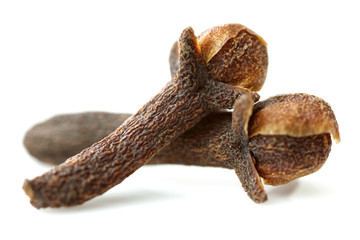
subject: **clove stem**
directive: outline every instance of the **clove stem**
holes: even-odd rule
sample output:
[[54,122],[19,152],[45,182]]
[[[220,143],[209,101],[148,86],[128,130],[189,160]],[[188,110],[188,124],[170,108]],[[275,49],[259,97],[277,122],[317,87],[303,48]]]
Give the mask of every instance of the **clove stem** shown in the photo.
[[[145,164],[157,153],[174,139],[195,125],[210,112],[226,108],[231,108],[237,96],[250,91],[234,87],[217,81],[209,76],[200,55],[196,37],[192,29],[187,27],[182,33],[179,41],[180,51],[180,68],[176,77],[171,81],[155,96],[136,113],[129,118],[110,135],[74,156],[69,158],[62,164],[31,180],[25,180],[23,187],[24,191],[30,198],[31,203],[35,208],[68,206],[77,205],[102,194],[114,186],[120,183],[140,167]],[[253,92],[252,97],[257,101],[258,95]]]

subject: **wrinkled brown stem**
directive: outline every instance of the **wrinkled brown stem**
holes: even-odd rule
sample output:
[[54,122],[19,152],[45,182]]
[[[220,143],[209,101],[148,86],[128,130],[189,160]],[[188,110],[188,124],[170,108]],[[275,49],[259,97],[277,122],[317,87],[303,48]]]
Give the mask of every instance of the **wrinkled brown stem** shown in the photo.
[[[30,181],[25,179],[24,190],[29,197],[31,202],[35,208],[68,206],[80,204],[105,192],[122,181],[134,172],[174,139],[197,123],[210,112],[225,108],[231,108],[237,96],[248,91],[238,88],[234,88],[212,79],[208,74],[202,62],[193,30],[189,28],[184,30],[179,40],[180,52],[180,68],[176,77],[163,88],[160,93],[155,96],[136,113],[126,120],[123,124],[107,137],[69,159],[64,163],[55,167],[46,173]],[[257,101],[258,95],[253,93],[252,97]]]
[[[173,142],[155,155],[147,164],[177,164],[203,166],[222,167],[231,169],[235,169],[245,189],[253,200],[257,202],[262,202],[266,200],[266,194],[263,189],[260,179],[253,164],[249,149],[246,130],[251,111],[252,101],[243,99],[234,106],[233,121],[231,112],[225,112],[213,113],[209,115],[194,127],[180,136]],[[86,127],[83,123],[87,123],[89,128],[94,125],[103,125],[113,124],[106,121],[106,117],[99,117],[100,113],[83,113],[80,118],[75,115],[67,115],[59,116],[51,120],[44,125],[40,125],[29,131],[26,138],[28,142],[34,143],[33,148],[28,148],[30,152],[35,152],[41,156],[45,156],[47,160],[56,154],[52,148],[47,148],[47,152],[43,152],[43,148],[33,151],[31,150],[40,146],[35,139],[47,137],[41,141],[53,142],[53,134],[44,136],[43,126],[47,129],[50,124],[57,129],[62,127],[58,125],[61,119],[61,124],[67,123],[68,128],[63,134],[63,141],[59,140],[55,142],[53,147],[60,145],[64,142],[77,142],[83,138],[82,133],[78,133],[78,137],[72,140],[67,138],[66,132],[70,132],[75,135],[78,132],[79,126]],[[126,114],[112,114],[111,119],[119,116],[119,121],[129,115]],[[87,116],[92,119],[83,119]],[[109,116],[107,112],[102,114]]]

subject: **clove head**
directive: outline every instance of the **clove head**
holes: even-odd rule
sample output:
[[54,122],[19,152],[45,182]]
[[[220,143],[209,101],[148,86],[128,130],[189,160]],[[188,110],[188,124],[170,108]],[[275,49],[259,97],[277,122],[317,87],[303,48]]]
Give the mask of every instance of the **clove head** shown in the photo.
[[267,45],[263,38],[258,35],[254,32],[241,24],[227,24],[220,26],[214,27],[206,31],[199,35],[198,40],[199,46],[203,60],[205,61],[209,73],[215,78],[222,82],[232,85],[245,88],[254,91],[259,91],[262,87],[266,78],[268,63]]
[[255,104],[253,114],[250,120],[249,127],[249,144],[253,158],[254,156],[256,168],[259,174],[264,180],[264,184],[275,185],[284,184],[303,176],[310,174],[319,170],[326,160],[331,150],[331,134],[337,143],[340,142],[340,137],[338,125],[334,114],[328,103],[318,97],[306,94],[289,94],[274,97],[262,102]]
[[[259,91],[263,86],[267,74],[268,62],[267,45],[263,38],[248,28],[240,24],[225,24],[225,25],[214,27],[202,33],[197,37],[198,43],[202,58],[210,75],[221,82],[239,87],[246,88],[252,91]],[[175,42],[170,53],[169,59],[171,75],[175,77],[179,67],[179,49],[178,42]]]

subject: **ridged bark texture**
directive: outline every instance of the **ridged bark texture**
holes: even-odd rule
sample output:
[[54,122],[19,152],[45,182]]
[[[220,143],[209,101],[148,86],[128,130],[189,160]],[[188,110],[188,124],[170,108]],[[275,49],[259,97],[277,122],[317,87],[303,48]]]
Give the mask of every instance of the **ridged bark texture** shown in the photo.
[[[231,108],[236,98],[246,91],[238,88],[233,88],[223,83],[217,82],[209,76],[200,56],[196,38],[192,29],[188,28],[184,30],[180,38],[180,68],[176,77],[171,81],[154,97],[135,114],[128,119],[117,129],[107,137],[69,159],[64,163],[52,169],[46,173],[30,181],[26,179],[23,187],[33,205],[38,208],[45,207],[55,207],[76,205],[88,200],[105,192],[122,181],[134,172],[174,139],[195,125],[210,112],[225,108]],[[258,99],[258,95],[253,93],[252,98]]]

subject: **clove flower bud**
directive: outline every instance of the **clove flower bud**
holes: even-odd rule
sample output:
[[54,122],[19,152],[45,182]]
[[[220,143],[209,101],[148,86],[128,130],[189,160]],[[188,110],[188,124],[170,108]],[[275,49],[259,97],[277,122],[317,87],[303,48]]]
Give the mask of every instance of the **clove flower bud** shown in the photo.
[[[337,143],[341,141],[337,122],[334,113],[328,103],[314,95],[302,94],[289,94],[276,96],[255,104],[252,115],[248,124],[249,144],[250,153],[255,163],[256,170],[263,179],[265,184],[274,185],[285,184],[293,180],[312,173],[320,169],[327,159],[331,149],[331,134]],[[97,134],[91,135],[87,134],[89,129],[96,129],[95,133],[99,131],[106,135],[129,116],[128,114],[92,113],[82,113],[80,114],[70,114],[57,116],[35,126],[27,132],[24,143],[30,154],[42,161],[58,164],[69,156],[74,155],[78,148],[85,148],[89,142],[95,142],[102,137]],[[233,168],[232,164],[223,160],[222,155],[226,154],[229,143],[229,134],[232,130],[232,114],[228,112],[220,112],[211,114],[194,127],[183,134],[152,158],[148,164],[177,164]],[[63,152],[56,150],[65,148],[70,152]]]
[[[211,76],[220,81],[228,84],[245,88],[254,91],[259,91],[262,87],[265,81],[267,73],[268,63],[267,45],[263,38],[248,28],[240,24],[227,24],[214,27],[202,33],[197,37],[200,51],[202,57],[207,69]],[[170,52],[169,62],[171,74],[174,78],[179,68],[179,51],[178,42],[175,42]]]

